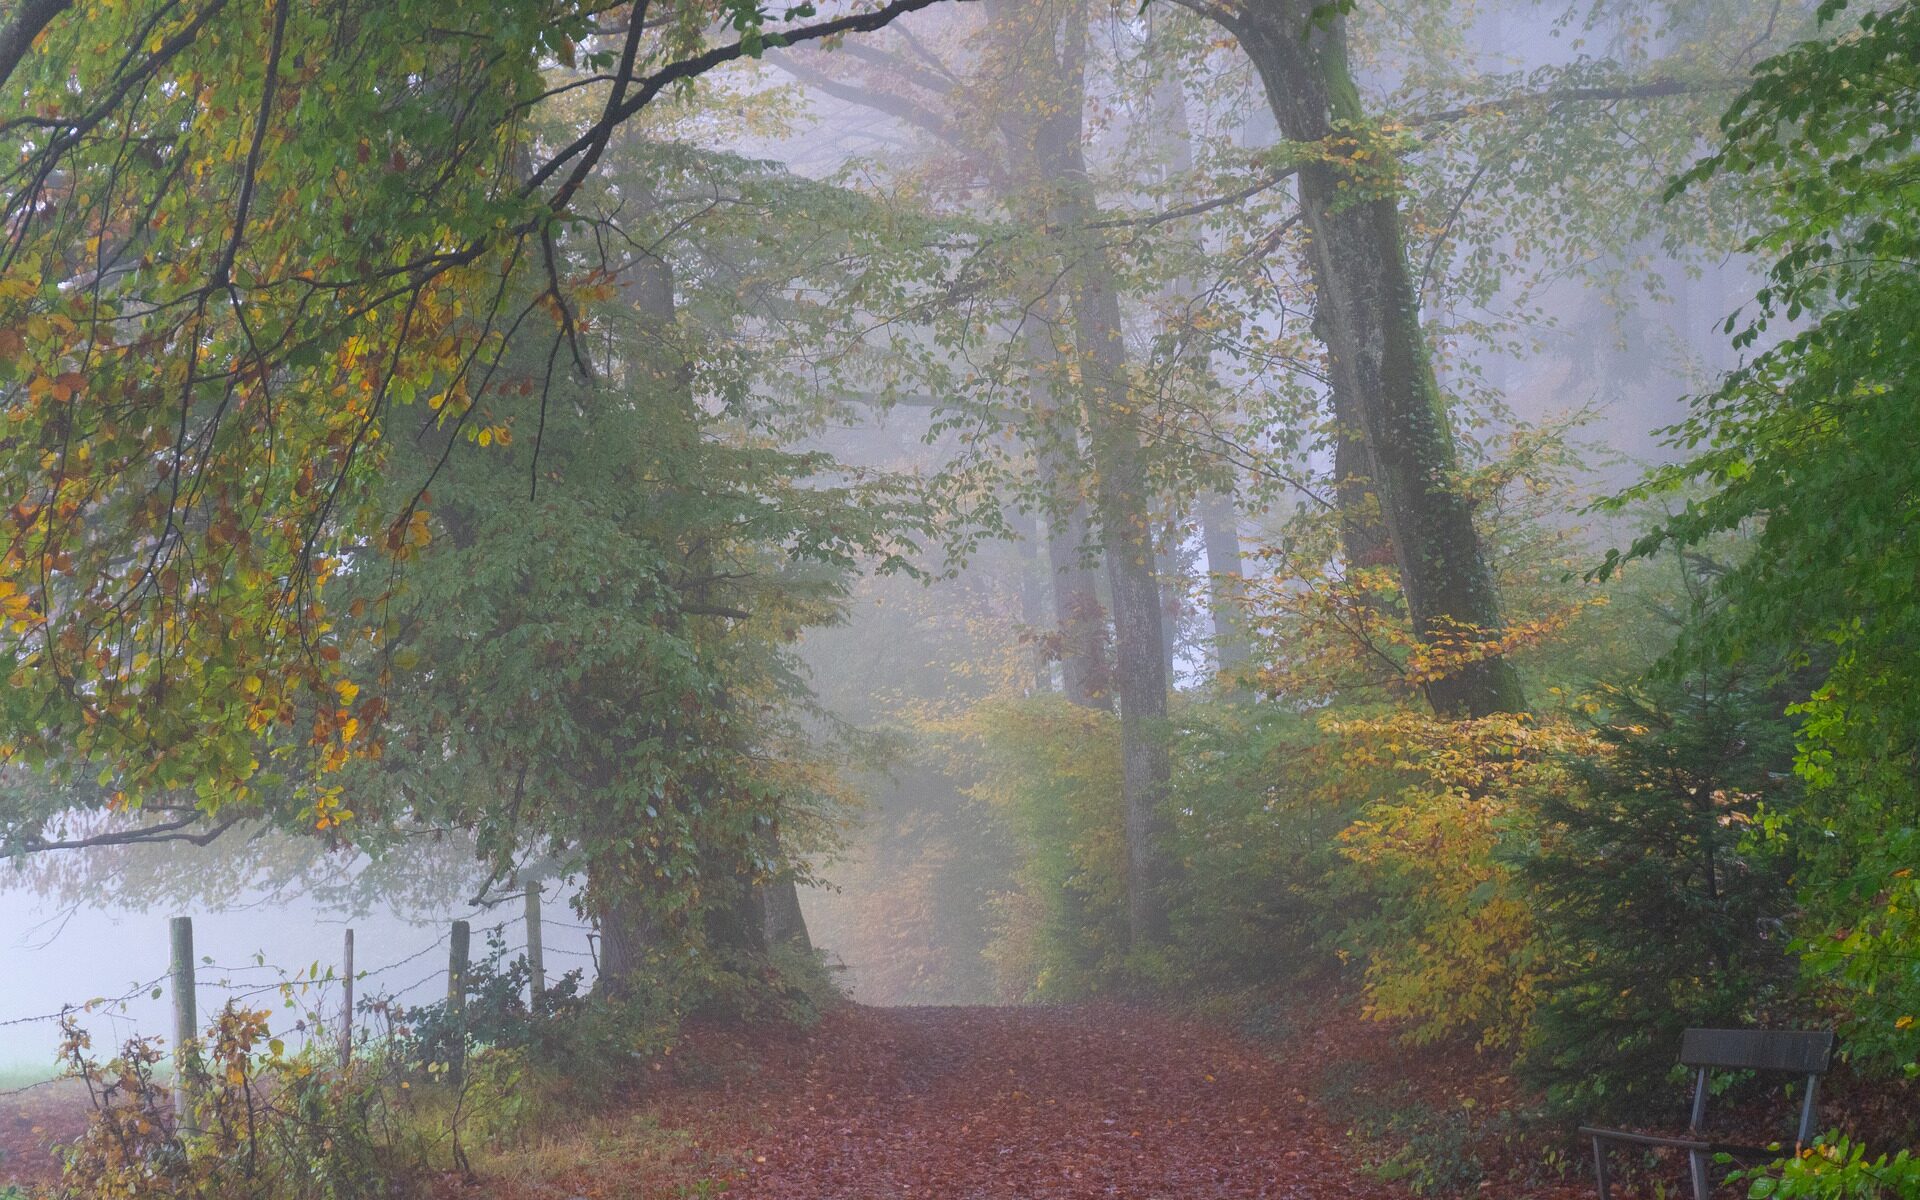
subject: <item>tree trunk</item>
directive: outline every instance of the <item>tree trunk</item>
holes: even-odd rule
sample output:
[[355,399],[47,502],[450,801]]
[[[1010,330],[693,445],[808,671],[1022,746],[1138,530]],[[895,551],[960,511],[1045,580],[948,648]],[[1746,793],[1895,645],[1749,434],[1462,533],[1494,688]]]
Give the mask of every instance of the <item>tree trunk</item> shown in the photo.
[[[1171,772],[1166,739],[1167,678],[1140,443],[1130,415],[1131,393],[1116,286],[1098,236],[1064,248],[1065,281],[1036,265],[1035,309],[1022,332],[1035,383],[1048,389],[1034,398],[1035,420],[1026,432],[1054,524],[1048,545],[1067,696],[1077,704],[1110,709],[1117,694],[1122,717],[1124,795],[1129,861],[1128,894],[1130,931],[1136,945],[1164,940],[1167,930],[1165,883],[1170,872],[1158,836]],[[936,132],[962,155],[979,151],[966,137],[989,129],[1005,152],[1005,171],[986,170],[1005,200],[1037,228],[1083,234],[1094,207],[1081,145],[1087,15],[1083,0],[989,0],[991,45],[977,69],[978,89],[964,97],[978,109],[979,126],[960,122]],[[1106,624],[1083,555],[1091,543],[1103,551],[1111,598],[1117,665],[1111,677],[1105,673]],[[1070,328],[1075,349],[1071,370],[1055,370],[1056,324]],[[1069,299],[1063,311],[1049,315],[1055,285],[1065,282]],[[860,101],[897,115],[896,107],[877,97]],[[1091,506],[1081,490],[1091,460]],[[1078,408],[1060,403],[1071,394]]]
[[1186,583],[1180,554],[1184,547],[1184,532],[1181,528],[1181,517],[1177,512],[1167,511],[1160,523],[1160,536],[1156,539],[1155,562],[1156,582],[1160,598],[1163,673],[1171,689],[1175,676]]
[[[1243,568],[1232,489],[1233,464],[1223,458],[1218,467],[1227,481],[1224,488],[1202,487],[1196,499],[1196,512],[1209,567],[1209,606],[1216,665],[1221,676],[1241,674],[1251,656],[1245,621],[1241,620],[1231,579],[1241,575]],[[1193,170],[1192,134],[1181,81],[1171,76],[1162,81],[1155,92],[1155,115],[1161,134],[1165,169],[1171,177],[1185,176]],[[1162,299],[1169,314],[1185,310],[1201,290],[1194,279],[1177,279],[1169,284]],[[1208,386],[1214,384],[1211,348],[1196,354],[1200,375]],[[1184,347],[1192,328],[1172,328],[1176,345]],[[1196,259],[1204,256],[1203,241],[1197,231],[1191,239]],[[1169,649],[1169,678],[1171,671],[1171,645]]]
[[[767,957],[767,939],[755,875],[758,847],[745,844],[701,844],[694,847],[702,878],[702,921],[697,932],[725,964],[743,969]],[[699,438],[699,411],[692,384],[692,364],[681,342],[677,324],[676,285],[671,263],[644,251],[627,267],[623,287],[650,348],[639,366],[673,402],[658,406],[661,413],[683,424],[688,440]],[[690,781],[687,790],[695,801],[711,805],[726,803],[718,780],[701,775]],[[688,553],[688,567],[695,577],[711,574],[711,548],[703,545]],[[727,637],[717,618],[681,616],[680,621],[714,623],[712,631],[701,630],[700,642]],[[756,836],[777,847],[778,835],[769,828]],[[731,707],[731,697],[723,690],[714,701],[719,708]]]
[[[1128,864],[1127,891],[1130,942],[1137,947],[1163,943],[1169,935],[1168,896],[1171,866],[1163,847],[1171,769],[1167,734],[1168,690],[1160,598],[1155,572],[1150,513],[1138,432],[1133,424],[1133,398],[1117,287],[1100,238],[1079,232],[1079,244],[1068,246],[1067,283],[1080,386],[1082,416],[1095,478],[1094,498],[1113,611],[1122,735],[1122,784]],[[1046,211],[1050,228],[1086,232],[1095,211],[1081,140],[1088,13],[1084,2],[1038,11],[1042,21],[1013,53],[1027,54],[1029,101],[1040,109],[1032,125],[1033,162],[1050,193]]]
[[1136,946],[1162,943],[1169,934],[1166,892],[1171,870],[1163,848],[1166,820],[1163,810],[1170,784],[1171,766],[1167,735],[1167,681],[1160,600],[1136,432],[1128,422],[1129,388],[1117,293],[1104,261],[1082,258],[1073,288],[1076,330],[1083,362],[1086,420],[1091,433],[1100,529],[1113,607],[1121,720],[1130,942]]
[[658,944],[657,928],[642,906],[620,892],[617,885],[611,885],[603,878],[596,881],[594,869],[589,867],[589,890],[601,893],[601,898],[594,908],[595,923],[599,937],[596,992],[613,1000],[633,999],[644,967],[648,949]]
[[[1237,593],[1244,566],[1233,494],[1209,489],[1198,495],[1197,510],[1209,571],[1209,606],[1217,670],[1222,677],[1235,681],[1252,660],[1248,632]],[[1234,691],[1244,691],[1244,687],[1236,682]]]
[[[1251,58],[1285,138],[1296,143],[1322,146],[1331,154],[1305,162],[1297,176],[1310,262],[1337,397],[1352,397],[1415,631],[1424,643],[1485,642],[1504,630],[1495,583],[1473,526],[1471,505],[1458,486],[1458,454],[1421,327],[1418,299],[1406,261],[1402,218],[1375,146],[1364,165],[1347,158],[1346,130],[1359,128],[1364,118],[1346,63],[1344,21],[1333,8],[1302,0],[1249,0],[1232,14],[1207,10],[1233,33]],[[1474,658],[1426,687],[1429,701],[1442,716],[1478,716],[1525,707],[1517,674],[1502,656]]]
[[1063,687],[1067,700],[1081,707],[1112,711],[1114,694],[1106,613],[1100,600],[1095,572],[1086,560],[1091,540],[1089,507],[1079,485],[1080,465],[1065,443],[1076,422],[1060,420],[1061,406],[1056,392],[1061,366],[1046,316],[1052,309],[1043,308],[1022,332],[1034,409],[1046,428],[1038,429],[1034,452],[1042,490],[1046,498],[1047,554]]
[[1007,515],[1017,543],[1015,567],[1019,592],[1020,622],[1032,642],[1032,674],[1029,684],[1033,695],[1045,694],[1054,691],[1052,664],[1056,657],[1047,644],[1050,639],[1039,636],[1048,624],[1046,588],[1040,566],[1041,522],[1030,513],[1014,510]]
[[721,889],[721,895],[706,902],[705,929],[707,945],[719,955],[725,965],[741,969],[764,962],[768,952],[768,932],[759,888],[753,881],[750,869],[745,864],[726,862],[721,855],[707,855],[715,873],[713,883]]
[[760,900],[763,916],[764,938],[770,946],[793,947],[804,953],[811,953],[813,948],[793,877],[784,874],[760,888]]

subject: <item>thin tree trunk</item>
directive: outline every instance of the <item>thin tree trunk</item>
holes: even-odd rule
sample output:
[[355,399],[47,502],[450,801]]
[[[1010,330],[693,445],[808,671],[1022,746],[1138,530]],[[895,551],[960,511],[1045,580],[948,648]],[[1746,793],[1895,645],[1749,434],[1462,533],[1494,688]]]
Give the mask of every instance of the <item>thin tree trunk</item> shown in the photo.
[[1065,444],[1077,422],[1061,419],[1061,405],[1055,389],[1062,372],[1048,319],[1052,306],[1040,305],[1023,332],[1034,409],[1042,424],[1034,450],[1042,490],[1046,498],[1047,556],[1064,696],[1076,706],[1112,711],[1114,699],[1107,616],[1100,599],[1095,571],[1087,559],[1092,540],[1088,503],[1080,488],[1080,464]]
[[[1163,943],[1169,935],[1168,896],[1171,868],[1164,845],[1171,767],[1167,735],[1168,690],[1160,598],[1155,574],[1150,513],[1138,432],[1133,423],[1133,397],[1117,287],[1102,242],[1096,236],[1070,248],[1067,279],[1084,423],[1095,477],[1094,497],[1113,611],[1122,735],[1122,784],[1128,864],[1127,891],[1130,942],[1137,947]],[[1034,162],[1051,193],[1047,216],[1050,228],[1085,231],[1095,213],[1081,139],[1088,13],[1083,0],[1058,9],[1036,9],[1038,30],[1014,30],[1029,69],[1027,101],[1040,109],[1032,127]]]
[[1155,552],[1155,570],[1161,610],[1163,672],[1171,688],[1175,674],[1186,582],[1181,560],[1184,538],[1180,516],[1170,510],[1163,519]]
[[1098,507],[1114,616],[1118,687],[1122,726],[1122,782],[1128,862],[1129,939],[1137,946],[1162,943],[1169,934],[1166,889],[1171,874],[1163,845],[1166,821],[1163,809],[1170,784],[1171,766],[1167,736],[1167,688],[1161,609],[1136,434],[1127,419],[1129,389],[1117,294],[1104,263],[1083,261],[1074,290],[1076,325],[1083,358],[1087,422],[1092,433]]
[[[1217,669],[1223,675],[1237,675],[1252,658],[1245,624],[1240,618],[1231,580],[1242,575],[1243,565],[1232,487],[1233,464],[1223,460],[1219,466],[1228,481],[1225,488],[1202,488],[1196,500],[1196,512],[1207,557],[1209,580],[1209,609]],[[1168,76],[1155,91],[1156,116],[1162,136],[1166,170],[1170,176],[1184,176],[1193,170],[1192,134],[1182,86],[1178,77]],[[1185,308],[1200,289],[1192,279],[1178,279],[1168,287],[1164,300],[1169,314]],[[1207,383],[1213,383],[1211,348],[1198,355],[1201,373]],[[1197,232],[1191,239],[1196,258],[1204,256],[1203,241]],[[1176,343],[1183,343],[1190,330],[1176,330]]]
[[[1209,607],[1217,669],[1220,675],[1232,680],[1242,673],[1251,661],[1251,648],[1238,594],[1244,567],[1235,500],[1231,493],[1207,489],[1198,496],[1197,511],[1206,553],[1209,576]],[[1235,691],[1244,691],[1243,686],[1236,685]]]
[[[1304,0],[1250,0],[1233,13],[1206,10],[1234,33],[1255,65],[1283,134],[1291,141],[1328,148],[1334,155],[1304,163],[1297,178],[1312,272],[1337,395],[1352,397],[1416,635],[1426,642],[1486,641],[1504,630],[1495,583],[1473,526],[1471,505],[1458,486],[1458,455],[1421,326],[1418,300],[1406,260],[1402,216],[1388,186],[1363,176],[1382,169],[1376,156],[1361,167],[1343,161],[1335,122],[1359,128],[1364,116],[1346,63],[1344,22],[1336,10]],[[1525,707],[1518,676],[1503,656],[1476,657],[1427,687],[1429,702],[1443,716],[1478,716]]]
[[1029,513],[1014,510],[1007,517],[1016,537],[1017,551],[1015,566],[1018,576],[1020,621],[1033,643],[1031,688],[1035,695],[1054,691],[1052,665],[1055,655],[1050,652],[1045,638],[1035,636],[1048,625],[1046,588],[1040,565],[1041,522]]

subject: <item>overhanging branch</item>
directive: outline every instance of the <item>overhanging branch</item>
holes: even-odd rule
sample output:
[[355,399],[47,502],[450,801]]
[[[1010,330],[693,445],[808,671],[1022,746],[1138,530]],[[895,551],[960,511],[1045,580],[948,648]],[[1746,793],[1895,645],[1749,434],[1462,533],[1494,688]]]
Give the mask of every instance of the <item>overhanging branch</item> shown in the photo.
[[1664,78],[1626,85],[1568,88],[1516,94],[1404,118],[1397,123],[1413,128],[1454,122],[1517,108],[1538,108],[1570,103],[1599,103],[1641,99],[1652,99],[1742,90],[1749,81],[1738,79],[1691,80]]
[[85,849],[111,846],[178,843],[206,846],[239,823],[240,817],[232,817],[193,833],[194,828],[206,820],[205,814],[195,811],[174,819],[132,829],[111,831],[77,838],[50,840],[30,835],[0,849],[0,859],[47,851]]

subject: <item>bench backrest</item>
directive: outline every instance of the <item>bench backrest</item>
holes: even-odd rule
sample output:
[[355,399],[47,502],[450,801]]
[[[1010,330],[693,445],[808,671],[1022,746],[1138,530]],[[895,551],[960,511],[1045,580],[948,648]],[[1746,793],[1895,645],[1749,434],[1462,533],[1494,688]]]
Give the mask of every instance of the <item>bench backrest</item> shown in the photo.
[[1814,1122],[1814,1098],[1818,1077],[1830,1068],[1835,1038],[1832,1031],[1781,1031],[1741,1029],[1689,1029],[1684,1031],[1679,1061],[1697,1072],[1690,1127],[1696,1133],[1702,1131],[1708,1095],[1708,1073],[1712,1069],[1777,1071],[1806,1076],[1797,1130],[1796,1153],[1812,1139]]
[[1679,1060],[1685,1066],[1721,1069],[1778,1071],[1796,1074],[1817,1075],[1825,1073],[1831,1065],[1835,1036],[1832,1031],[1805,1031],[1733,1029],[1689,1029],[1684,1031]]

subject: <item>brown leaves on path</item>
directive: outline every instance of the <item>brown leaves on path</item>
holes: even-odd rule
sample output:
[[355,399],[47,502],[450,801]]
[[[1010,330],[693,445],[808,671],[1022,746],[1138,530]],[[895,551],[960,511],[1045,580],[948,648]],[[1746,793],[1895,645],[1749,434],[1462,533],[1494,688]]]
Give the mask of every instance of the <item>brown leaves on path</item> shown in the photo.
[[0,1098],[0,1195],[10,1185],[47,1184],[59,1178],[59,1145],[76,1137],[85,1129],[91,1110],[84,1088],[76,1082],[63,1080],[23,1089],[15,1089]]
[[[851,1006],[828,1015],[814,1031],[791,1041],[732,1047],[757,1059],[758,1069],[698,1088],[675,1088],[648,1107],[663,1127],[688,1129],[708,1162],[727,1163],[725,1195],[751,1200],[938,1197],[944,1200],[1263,1197],[1338,1200],[1403,1194],[1365,1175],[1351,1158],[1340,1123],[1320,1111],[1307,1091],[1315,1065],[1275,1059],[1269,1050],[1179,1020],[1123,1007],[874,1009]],[[694,1053],[721,1061],[731,1056],[709,1039],[698,1039]]]

